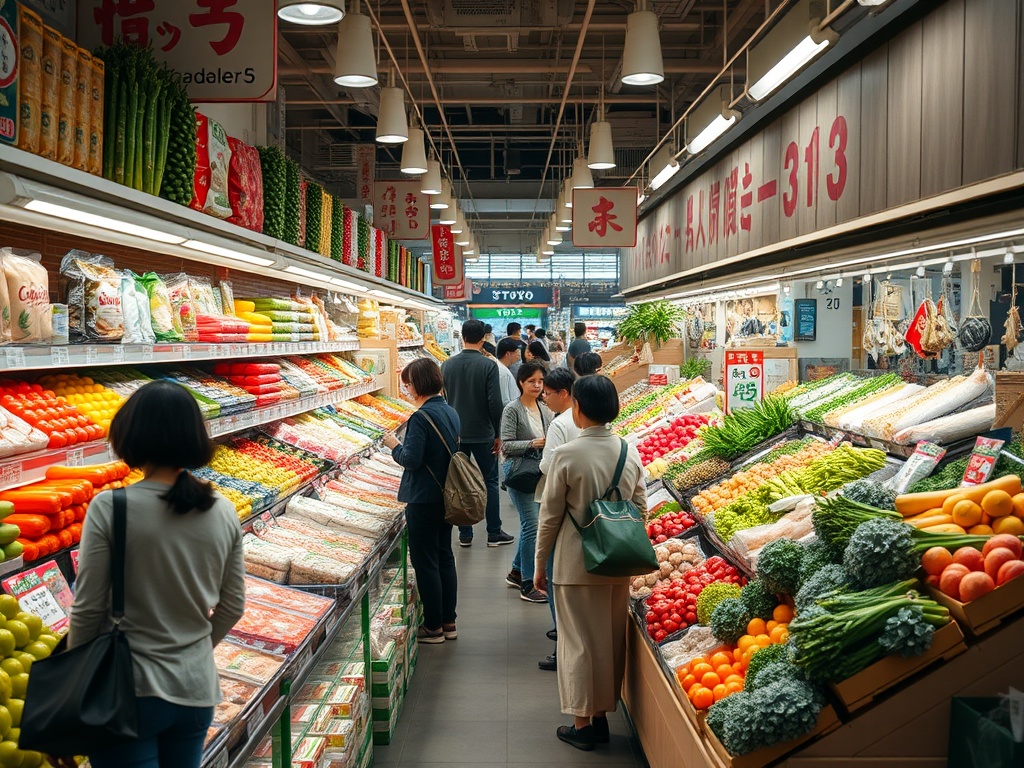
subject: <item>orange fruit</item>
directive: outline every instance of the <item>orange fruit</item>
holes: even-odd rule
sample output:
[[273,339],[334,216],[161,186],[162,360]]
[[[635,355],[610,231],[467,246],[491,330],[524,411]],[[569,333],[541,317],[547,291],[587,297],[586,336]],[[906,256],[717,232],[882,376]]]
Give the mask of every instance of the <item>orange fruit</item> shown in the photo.
[[982,509],[979,505],[967,499],[958,502],[954,505],[952,515],[953,523],[960,526],[965,529],[981,523]]
[[794,617],[793,609],[788,605],[784,604],[780,604],[773,610],[773,619],[779,624],[788,624]]
[[728,676],[733,674],[735,670],[734,670],[732,662],[728,664],[724,664],[720,666],[716,669],[716,673],[723,682]]
[[981,504],[981,508],[993,518],[1001,517],[1013,514],[1014,510],[1013,498],[1005,491],[1001,490],[994,490],[987,493],[983,498]]
[[787,626],[781,625],[773,629],[770,634],[770,639],[773,644],[779,644],[787,642],[789,634]]
[[732,683],[738,683],[742,686],[744,679],[741,675],[734,674],[727,677],[724,681],[727,686]]
[[738,642],[738,647],[742,652],[757,644],[753,635],[748,634],[741,637]]
[[707,688],[712,688],[722,682],[721,679],[717,673],[713,672],[707,672],[700,679],[701,685]]
[[723,652],[716,652],[711,658],[709,662],[716,670],[725,664],[731,664],[733,660],[730,654]]
[[757,635],[756,639],[759,647],[764,648],[772,644],[770,637],[766,634],[761,633]]
[[1020,535],[1024,534],[1024,521],[1020,517],[1012,516],[1004,516],[996,519],[992,527],[995,534],[1005,534]]
[[697,682],[696,678],[691,674],[687,674],[680,682],[681,689],[685,692],[689,692]]
[[953,555],[946,547],[936,546],[930,548],[923,553],[922,558],[922,566],[927,574],[939,576],[945,568],[945,567],[953,562]]
[[715,701],[714,692],[705,687],[699,687],[692,697],[691,700],[695,708],[699,710],[703,710],[709,708]]
[[739,662],[742,656],[743,650],[737,647],[733,654],[733,662]]
[[714,672],[714,668],[709,664],[705,662],[700,662],[695,665],[691,666],[691,673],[700,680],[705,674]]
[[988,524],[980,524],[972,527],[967,530],[967,533],[973,535],[979,535],[992,536],[994,533],[993,528]]
[[755,618],[750,620],[747,626],[747,633],[755,636],[766,633],[766,625],[763,619]]
[[[734,673],[741,673],[745,668],[742,661],[732,664]],[[749,656],[748,659],[749,661]]]
[[778,622],[774,620],[767,620],[766,626],[765,633],[770,635],[772,631],[778,624]]
[[1024,518],[1024,493],[1015,495],[1012,499],[1014,509],[1013,514],[1019,518]]
[[724,698],[728,695],[727,686],[723,684],[719,684],[713,688],[714,701],[717,702]]
[[681,679],[690,673],[690,664],[685,664],[681,666],[676,670],[677,679]]
[[737,682],[733,681],[735,682],[726,683],[726,687],[728,694],[736,693],[742,691],[744,686],[742,681]]

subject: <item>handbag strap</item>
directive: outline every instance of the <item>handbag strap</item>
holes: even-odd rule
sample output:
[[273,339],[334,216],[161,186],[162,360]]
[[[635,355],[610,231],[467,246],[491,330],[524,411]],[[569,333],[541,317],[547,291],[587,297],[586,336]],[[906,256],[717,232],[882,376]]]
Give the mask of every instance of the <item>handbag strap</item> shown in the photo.
[[621,492],[618,488],[624,468],[626,460],[628,447],[626,441],[620,438],[621,447],[619,457],[613,478],[610,485],[601,498],[608,499],[614,491],[619,494],[621,500]]
[[[450,454],[450,458],[454,458],[454,453],[450,448],[446,440],[436,424],[430,416],[420,410],[419,412],[428,422],[435,431]],[[444,487],[426,461],[423,465],[431,475],[435,482],[442,491],[444,491]],[[458,446],[459,440],[457,435],[456,440]]]
[[124,614],[125,586],[126,524],[127,502],[125,489],[121,488],[113,490],[113,504],[114,532],[111,556],[112,614],[115,624],[119,623]]

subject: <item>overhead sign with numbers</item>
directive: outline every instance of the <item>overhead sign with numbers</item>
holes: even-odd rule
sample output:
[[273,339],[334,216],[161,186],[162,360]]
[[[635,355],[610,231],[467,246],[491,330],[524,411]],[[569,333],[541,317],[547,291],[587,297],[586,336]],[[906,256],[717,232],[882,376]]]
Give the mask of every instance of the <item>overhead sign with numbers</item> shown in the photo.
[[382,180],[374,183],[374,224],[392,238],[400,240],[425,240],[430,236],[429,227],[429,198],[420,191],[421,183],[417,181],[399,180],[390,181]]
[[635,187],[615,187],[611,188],[582,188],[573,190],[573,226],[572,235],[573,245],[577,247],[598,247],[631,248],[636,245],[637,233],[637,191]]
[[742,350],[726,350],[724,380],[726,413],[731,414],[737,410],[754,408],[764,399],[764,351]]
[[110,45],[120,39],[143,46],[151,46],[157,59],[182,75],[183,82],[192,100],[201,102],[272,101],[276,99],[277,19],[274,0],[84,0],[78,3],[78,43],[89,50]]

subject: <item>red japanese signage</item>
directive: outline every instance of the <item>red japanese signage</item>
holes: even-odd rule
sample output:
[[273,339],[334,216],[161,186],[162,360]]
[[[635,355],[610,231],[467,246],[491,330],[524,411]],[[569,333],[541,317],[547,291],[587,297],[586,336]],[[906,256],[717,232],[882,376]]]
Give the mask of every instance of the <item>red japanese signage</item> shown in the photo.
[[577,247],[616,247],[631,248],[636,245],[637,233],[637,191],[635,187],[574,189],[573,194],[573,245]]
[[468,277],[463,281],[456,285],[444,285],[444,300],[450,302],[457,303],[466,302],[472,294],[472,285],[471,281]]
[[356,151],[358,172],[358,197],[364,205],[374,205],[374,188],[376,146],[371,144],[357,145]]
[[461,248],[454,243],[454,237],[449,226],[445,225],[433,225],[431,229],[433,252],[433,269],[432,278],[435,285],[449,286],[462,284],[464,280],[464,266]]
[[374,216],[374,223],[391,238],[402,240],[424,240],[428,238],[429,216],[429,197],[420,192],[421,183],[417,181],[375,181],[373,198]]
[[754,409],[764,398],[764,351],[726,350],[725,355],[724,388],[726,413],[730,414],[741,409]]
[[143,46],[152,46],[155,56],[181,75],[191,100],[204,102],[271,101],[276,100],[277,20],[274,0],[84,0],[78,4],[78,44],[89,49],[110,45],[120,39]]

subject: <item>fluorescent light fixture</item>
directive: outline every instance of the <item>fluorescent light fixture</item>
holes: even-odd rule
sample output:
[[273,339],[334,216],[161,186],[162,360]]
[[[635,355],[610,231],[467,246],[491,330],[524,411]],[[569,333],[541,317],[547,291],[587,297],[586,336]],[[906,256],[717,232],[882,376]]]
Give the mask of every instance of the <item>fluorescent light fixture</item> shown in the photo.
[[679,171],[680,167],[678,162],[674,156],[674,151],[671,144],[666,144],[654,157],[650,162],[649,166],[651,178],[650,187],[655,191],[661,187]]
[[403,89],[391,86],[381,88],[376,135],[376,141],[385,144],[396,144],[406,142],[409,137],[409,132],[404,99],[405,95]]
[[421,180],[421,193],[427,195],[437,195],[441,194],[442,190],[440,167],[440,163],[436,160],[431,159],[427,161],[427,169]]
[[824,4],[819,0],[799,0],[763,38],[749,49],[747,60],[747,93],[755,101],[763,100],[802,69],[839,37],[830,29],[819,30],[818,26],[824,14]]
[[737,121],[735,116],[726,117],[719,115],[713,119],[711,123],[698,134],[688,145],[688,150],[693,154],[698,154],[724,133]]
[[425,174],[428,170],[425,149],[423,129],[418,128],[409,128],[409,139],[403,146],[400,171],[404,174],[413,175]]
[[587,164],[587,159],[581,155],[574,160],[572,180],[572,189],[590,188],[594,188],[593,176]]
[[331,283],[349,291],[362,293],[367,290],[365,287],[337,278],[330,278]]
[[180,244],[185,242],[186,238],[158,230],[95,214],[79,209],[53,203],[38,199],[30,199],[22,204],[25,209],[67,220],[90,225],[124,234],[128,234],[159,242],[170,244]]
[[621,81],[627,85],[644,86],[657,85],[665,79],[657,17],[654,12],[646,10],[641,2],[640,8],[627,16],[625,44],[622,58]]
[[334,280],[330,275],[292,265],[290,265],[285,267],[284,271],[293,274],[299,275],[306,278],[330,283]]
[[344,0],[281,0],[277,1],[277,15],[281,20],[302,25],[312,26],[333,24],[342,20],[344,15]]
[[375,86],[378,82],[373,38],[370,18],[359,13],[359,2],[356,0],[352,9],[341,21],[339,25],[334,74],[334,83],[347,88],[363,88]]
[[591,124],[590,141],[587,162],[588,167],[595,170],[605,170],[615,168],[616,164],[612,134],[611,124],[604,120],[603,109],[599,120]]
[[732,97],[731,88],[727,86],[720,86],[709,93],[705,100],[692,109],[686,118],[686,128],[687,150],[692,154],[699,154],[729,129],[737,120],[739,113],[728,106]]
[[260,266],[270,266],[276,263],[275,259],[259,257],[238,250],[226,248],[221,246],[194,239],[182,241],[181,245],[190,249],[213,255],[219,256],[233,260]]

